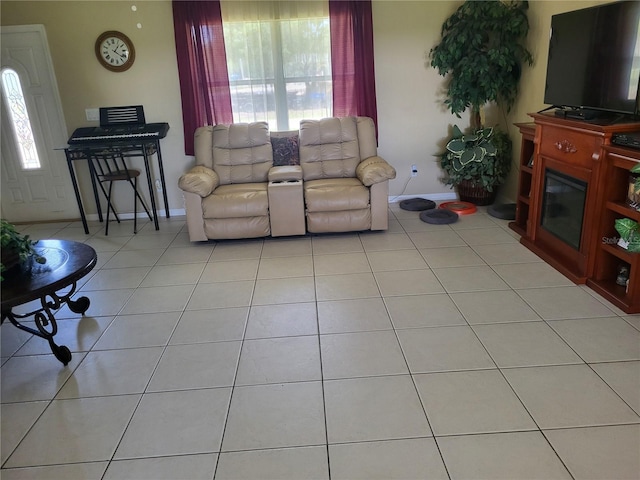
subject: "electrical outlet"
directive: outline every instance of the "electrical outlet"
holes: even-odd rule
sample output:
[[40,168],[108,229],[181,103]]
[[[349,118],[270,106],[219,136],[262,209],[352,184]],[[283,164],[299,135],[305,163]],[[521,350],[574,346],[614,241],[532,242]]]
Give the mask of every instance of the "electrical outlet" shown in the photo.
[[86,110],[85,108],[86,117],[87,121],[98,121],[100,120],[99,115],[99,109],[95,108],[87,108]]
[[155,182],[155,186],[157,191],[160,192],[162,191],[162,188],[160,179],[156,179]]
[[416,177],[418,175],[418,171],[417,164],[416,166],[415,164],[411,166],[411,177]]

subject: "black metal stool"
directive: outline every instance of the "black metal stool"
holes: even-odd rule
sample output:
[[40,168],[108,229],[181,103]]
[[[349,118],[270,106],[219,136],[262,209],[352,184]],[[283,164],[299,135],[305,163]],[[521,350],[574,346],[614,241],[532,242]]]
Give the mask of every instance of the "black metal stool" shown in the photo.
[[[137,204],[139,199],[150,220],[154,220],[137,188],[137,180],[141,172],[137,169],[128,168],[122,153],[108,152],[92,156],[93,169],[101,189],[107,200],[107,210],[105,230],[105,235],[108,235],[110,212],[113,212],[118,224],[120,220],[112,203],[112,191],[114,182],[125,181],[130,184],[134,192],[134,234],[137,234]],[[106,192],[102,184],[106,182],[110,183]]]

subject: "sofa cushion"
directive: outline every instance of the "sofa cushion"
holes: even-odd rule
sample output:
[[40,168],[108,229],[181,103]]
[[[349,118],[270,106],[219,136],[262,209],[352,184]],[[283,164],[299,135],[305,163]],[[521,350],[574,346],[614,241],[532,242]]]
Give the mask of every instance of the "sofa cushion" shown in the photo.
[[371,229],[371,213],[369,209],[362,209],[358,210],[349,210],[333,212],[307,212],[307,230],[312,233],[332,233],[352,231],[362,231]]
[[268,215],[268,206],[267,183],[247,183],[241,184],[223,185],[214,190],[213,194],[203,199],[202,203],[203,209],[203,216],[205,219],[216,218],[238,218],[264,216]]
[[203,224],[204,230],[208,238],[223,239],[252,238],[264,237],[270,235],[270,224],[269,217],[263,216],[258,217],[205,219]]
[[300,165],[299,152],[299,134],[297,130],[296,131],[276,132],[271,132],[270,137],[273,150],[273,166]]
[[369,208],[369,189],[364,186],[357,178],[334,178],[328,179],[312,180],[304,183],[304,195],[307,212],[323,212],[365,209]]
[[320,120],[303,120],[300,124],[300,160],[303,171],[303,177],[305,181],[323,178],[350,177],[356,177],[356,168],[361,159],[360,154],[356,121],[356,117],[344,117],[342,118],[328,118]]
[[212,130],[213,168],[219,176],[221,185],[230,184],[260,182],[266,182],[268,173],[273,164],[272,148],[269,135],[267,122],[256,122],[247,124],[216,125]]
[[236,149],[249,148],[269,144],[269,128],[267,122],[255,122],[251,123],[219,124],[213,127],[213,148],[229,150]]

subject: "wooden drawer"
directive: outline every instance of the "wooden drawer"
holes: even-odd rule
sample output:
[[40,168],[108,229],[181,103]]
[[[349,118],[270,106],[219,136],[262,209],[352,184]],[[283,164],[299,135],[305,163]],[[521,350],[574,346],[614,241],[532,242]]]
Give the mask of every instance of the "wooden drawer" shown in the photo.
[[591,169],[593,166],[593,162],[598,160],[602,139],[594,135],[585,135],[585,133],[559,127],[543,125],[542,127],[540,147],[540,153],[545,156],[578,166]]

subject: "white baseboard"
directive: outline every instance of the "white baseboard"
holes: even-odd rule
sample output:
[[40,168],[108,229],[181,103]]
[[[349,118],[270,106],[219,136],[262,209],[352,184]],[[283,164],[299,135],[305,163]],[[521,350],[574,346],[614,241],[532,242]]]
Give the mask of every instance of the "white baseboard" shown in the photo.
[[[457,195],[453,193],[420,194],[410,195],[388,196],[388,203],[396,203],[402,200],[413,198],[423,198],[435,201],[446,201],[457,200]],[[186,212],[184,208],[178,209],[170,209],[169,212],[171,217],[178,217],[185,216]],[[129,220],[133,219],[133,212],[128,213],[118,213],[119,217],[124,220]],[[87,214],[86,217],[88,221],[98,221],[99,219],[97,213],[93,214]],[[165,217],[165,209],[157,211],[158,218],[161,219]],[[148,218],[144,210],[142,213],[138,212],[137,215],[138,219],[143,219]],[[106,212],[103,212],[103,217],[106,218]]]
[[[170,209],[169,211],[170,217],[178,217],[186,215],[184,207],[181,209]],[[119,218],[123,220],[131,220],[134,216],[132,212],[127,213],[118,213]],[[87,220],[92,221],[98,221],[99,219],[97,212],[96,214],[90,214],[86,215]],[[149,219],[144,211],[142,213],[137,211],[137,219]],[[165,218],[165,209],[161,210],[158,210],[157,214],[159,220]],[[103,218],[106,218],[106,212],[103,212]],[[114,218],[112,213],[110,219]]]
[[458,198],[455,192],[449,193],[422,194],[409,195],[389,196],[389,203],[395,203],[406,199],[417,198],[421,198],[428,199],[434,201],[448,201],[457,200]]

